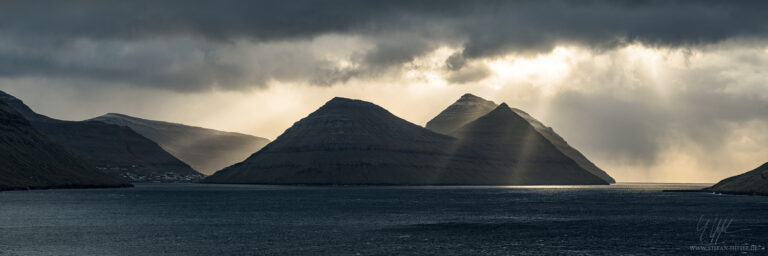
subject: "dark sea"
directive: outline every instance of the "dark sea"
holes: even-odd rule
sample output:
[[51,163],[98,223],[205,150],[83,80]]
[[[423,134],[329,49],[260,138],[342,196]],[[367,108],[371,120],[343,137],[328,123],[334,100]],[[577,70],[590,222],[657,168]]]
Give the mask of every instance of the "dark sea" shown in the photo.
[[501,187],[411,186],[283,186],[172,184],[142,184],[126,189],[54,190],[0,192],[0,255],[368,255],[768,255],[768,197],[704,193],[662,192],[663,189],[691,189],[704,187],[705,184],[624,184],[608,186]]

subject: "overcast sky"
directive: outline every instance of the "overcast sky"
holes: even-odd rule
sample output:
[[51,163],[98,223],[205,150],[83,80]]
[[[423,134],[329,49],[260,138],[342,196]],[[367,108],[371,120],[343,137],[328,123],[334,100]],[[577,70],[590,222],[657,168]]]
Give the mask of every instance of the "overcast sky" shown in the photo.
[[82,1],[3,1],[0,5],[0,89],[25,100],[35,111],[60,119],[81,120],[112,112],[251,134],[272,139],[335,95],[369,100],[414,123],[422,125],[466,92],[521,108],[548,125],[619,181],[713,182],[749,170],[768,160],[768,47],[768,1],[352,1]]

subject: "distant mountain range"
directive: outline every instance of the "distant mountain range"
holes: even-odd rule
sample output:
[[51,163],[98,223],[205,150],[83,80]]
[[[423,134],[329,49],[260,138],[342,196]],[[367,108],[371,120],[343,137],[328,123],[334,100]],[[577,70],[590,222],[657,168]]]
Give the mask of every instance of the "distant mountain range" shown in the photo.
[[499,106],[472,95],[465,95],[430,122],[429,127],[449,134],[440,134],[408,122],[369,102],[336,97],[305,118],[297,122],[274,141],[242,162],[226,168],[202,181],[210,183],[311,184],[400,184],[539,185],[572,184],[609,184],[614,179],[601,177],[583,167],[575,160],[563,152],[524,118],[504,104]]
[[137,133],[130,128],[96,121],[66,121],[54,119],[34,112],[20,100],[10,95],[0,91],[0,100],[12,107],[29,121],[34,128],[51,139],[55,143],[62,146],[104,172],[135,182],[187,182],[199,180],[205,176],[193,169],[161,148],[158,144]]
[[753,170],[746,173],[725,179],[721,181],[709,188],[704,190],[715,192],[735,194],[745,194],[764,195],[768,195],[768,163],[766,163]]
[[[17,189],[109,187],[131,186],[126,182],[195,182],[205,177],[194,169],[213,175],[201,181],[208,183],[277,184],[509,185],[578,185],[615,183],[614,179],[590,161],[551,129],[522,110],[489,101],[471,94],[465,94],[422,127],[399,118],[373,103],[337,97],[297,122],[274,141],[254,136],[160,121],[149,120],[113,113],[83,121],[62,121],[38,114],[17,98],[0,91],[0,190]],[[705,190],[724,193],[768,195],[768,162],[752,171],[726,179]]]
[[121,114],[111,113],[89,120],[129,127],[134,131],[155,142],[172,155],[189,165],[196,170],[209,175],[228,166],[240,162],[269,143],[269,139],[238,133],[226,132],[210,129],[160,121],[148,120]]
[[0,100],[0,190],[60,188],[85,188],[108,187],[121,187],[132,186],[128,182],[102,172],[50,140],[44,135],[35,130],[27,119],[4,102]]

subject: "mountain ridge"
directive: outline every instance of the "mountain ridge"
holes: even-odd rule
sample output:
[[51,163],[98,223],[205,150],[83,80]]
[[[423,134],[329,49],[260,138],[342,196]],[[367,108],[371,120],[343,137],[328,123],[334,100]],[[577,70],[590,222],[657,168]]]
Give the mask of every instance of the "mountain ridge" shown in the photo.
[[460,127],[486,114],[496,108],[497,106],[493,101],[489,101],[469,93],[465,93],[458,100],[442,111],[432,119],[426,123],[425,128],[443,134],[447,134]]
[[[499,105],[472,94],[467,93],[463,95],[456,101],[427,123],[426,128],[436,131],[447,130],[455,130],[468,123],[477,119],[482,116],[487,114],[496,109]],[[552,144],[556,148],[568,157],[572,159],[582,168],[610,183],[615,183],[615,180],[603,170],[598,167],[584,156],[581,152],[572,147],[550,127],[548,127],[524,111],[516,108],[509,107],[506,103],[501,103],[508,107],[519,116],[524,119]],[[434,120],[441,120],[436,122]]]
[[182,161],[188,164],[194,169],[206,174],[210,174],[245,159],[253,153],[257,151],[270,142],[268,139],[240,133],[222,131],[206,128],[170,122],[145,119],[117,113],[109,113],[90,120],[128,127],[140,134],[159,144],[165,150]]
[[768,195],[768,162],[767,162],[748,172],[727,178],[704,190],[708,191],[731,194]]
[[33,128],[29,121],[20,113],[4,102],[0,100],[0,190],[39,189],[62,188],[91,188],[130,187],[130,183],[104,173],[98,170],[62,147],[53,143],[45,136]]
[[460,140],[461,148],[468,148],[478,150],[486,157],[498,163],[501,169],[514,175],[509,179],[516,179],[518,184],[537,185],[600,185],[609,184],[608,182],[581,167],[572,159],[561,152],[522,117],[513,111],[506,103],[502,103],[491,112],[465,125],[450,134]]
[[165,151],[156,143],[135,132],[129,128],[96,121],[67,121],[55,119],[36,113],[19,99],[0,90],[0,101],[7,102],[9,106],[20,112],[31,124],[34,128],[49,138],[55,143],[60,145],[104,172],[136,182],[186,182],[198,180],[204,176]]

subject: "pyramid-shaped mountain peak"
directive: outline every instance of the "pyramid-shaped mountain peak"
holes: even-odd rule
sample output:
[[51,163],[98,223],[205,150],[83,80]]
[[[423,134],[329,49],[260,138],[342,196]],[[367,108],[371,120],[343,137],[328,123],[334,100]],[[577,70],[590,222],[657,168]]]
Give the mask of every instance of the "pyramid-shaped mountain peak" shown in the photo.
[[370,109],[368,110],[376,109],[384,111],[387,111],[377,105],[366,101],[341,97],[334,97],[323,105],[320,109],[335,108],[350,108],[354,109],[357,108]]
[[517,184],[562,184],[608,184],[609,182],[594,174],[582,167],[570,157],[565,154],[526,120],[509,108],[506,104],[502,104],[489,113],[463,126],[450,134],[461,141],[460,150],[476,150],[498,164],[505,172],[516,173],[512,177]]
[[447,134],[467,123],[472,121],[488,113],[496,108],[497,106],[494,102],[486,100],[480,97],[467,93],[460,97],[459,99],[444,110],[426,124],[426,128],[439,133]]
[[465,101],[487,101],[485,99],[470,93],[466,93],[462,95],[459,100],[460,101],[464,100]]
[[481,97],[480,97],[473,94],[467,93],[463,95],[454,103],[457,103],[462,104],[460,103],[469,104],[477,104],[496,105],[493,101],[487,100]]
[[467,128],[461,128],[472,122],[482,118],[484,120],[478,124],[474,124],[473,133],[483,129],[486,136],[492,137],[497,136],[512,136],[509,127],[517,127],[527,131],[531,128],[543,137],[559,151],[574,161],[582,168],[610,183],[615,183],[615,180],[589,160],[577,150],[569,145],[566,141],[551,129],[527,113],[519,109],[510,107],[505,103],[498,105],[492,104],[476,105],[471,104],[459,105],[455,103],[442,112],[427,124],[427,128],[445,134],[449,134],[455,136],[463,136],[459,130]]
[[524,130],[524,133],[529,133],[536,130],[524,118],[520,116],[504,103],[502,103],[490,112],[463,126],[455,130],[451,133],[449,135],[459,138],[463,138],[469,136],[475,136],[482,135],[487,136],[489,140],[496,140],[510,133],[520,132],[520,130]]
[[[444,139],[449,137],[432,132],[398,117],[378,105],[366,101],[336,97],[330,100],[313,113],[297,122],[273,142],[273,148],[290,138],[299,138],[310,140],[351,141],[360,140],[366,143],[381,143],[388,144],[403,140],[417,140]],[[394,137],[389,139],[383,140],[389,136]]]
[[[501,103],[503,104],[499,105],[494,109],[485,115],[475,120],[475,122],[481,120],[488,122],[499,122],[503,121],[505,122],[509,122],[513,121],[520,122],[520,125],[527,125],[527,121],[511,109],[506,103]],[[468,125],[459,128],[455,130],[457,131],[463,129]]]
[[328,101],[326,104],[360,104],[369,105],[373,105],[375,104],[366,101],[354,99],[343,97],[339,97],[337,96]]

